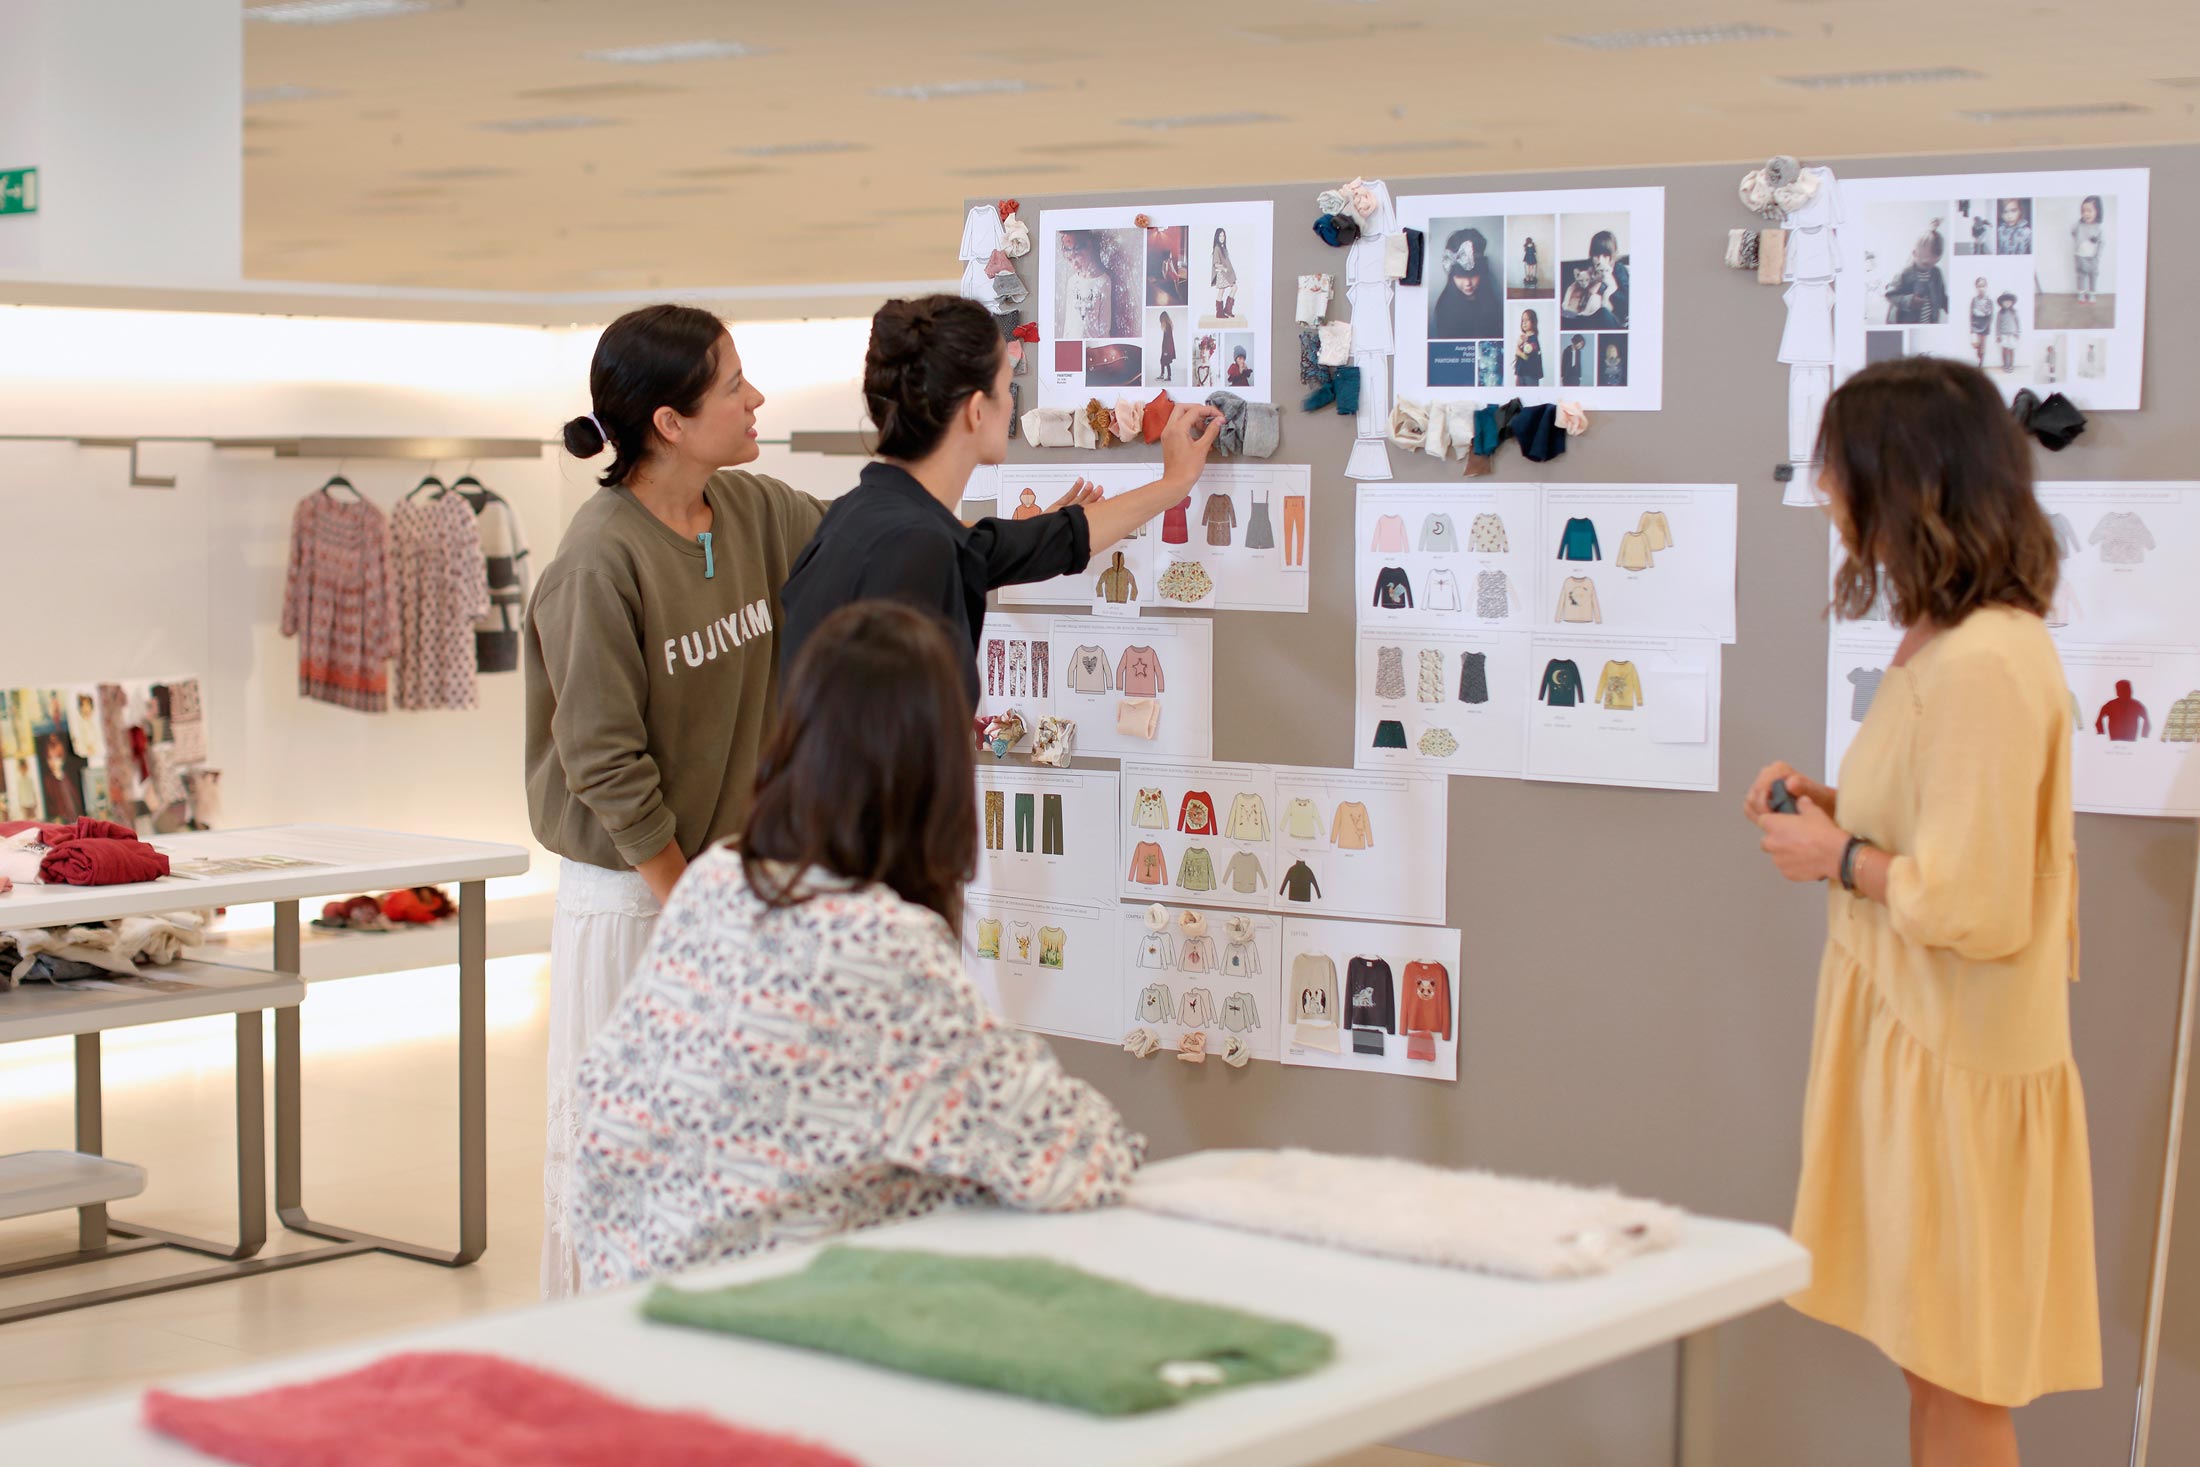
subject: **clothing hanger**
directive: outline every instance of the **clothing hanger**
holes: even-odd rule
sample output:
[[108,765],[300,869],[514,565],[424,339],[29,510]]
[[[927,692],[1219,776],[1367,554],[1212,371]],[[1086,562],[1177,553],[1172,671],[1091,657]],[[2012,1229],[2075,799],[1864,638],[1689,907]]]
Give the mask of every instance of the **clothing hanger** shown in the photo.
[[418,483],[404,498],[409,502],[423,490],[433,486],[436,492],[435,497],[441,498],[447,491],[447,486],[431,472]]
[[340,472],[328,479],[318,492],[326,497],[334,498],[331,491],[340,488],[350,492],[355,499],[365,503],[364,495]]

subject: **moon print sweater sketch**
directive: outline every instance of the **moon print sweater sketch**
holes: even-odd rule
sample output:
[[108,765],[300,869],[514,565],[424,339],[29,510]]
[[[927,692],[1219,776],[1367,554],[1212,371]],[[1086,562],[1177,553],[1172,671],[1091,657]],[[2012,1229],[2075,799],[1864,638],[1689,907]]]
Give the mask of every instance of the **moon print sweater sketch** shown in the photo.
[[1451,553],[1459,549],[1457,532],[1448,513],[1434,512],[1425,516],[1419,533],[1418,548],[1425,553]]
[[1401,567],[1389,566],[1380,571],[1372,599],[1372,605],[1379,609],[1397,610],[1412,609],[1414,604],[1410,582],[1405,571]]
[[1602,623],[1601,610],[1594,581],[1587,577],[1569,577],[1561,585],[1555,620],[1561,623]]
[[1569,561],[1595,561],[1601,559],[1601,551],[1594,522],[1587,518],[1577,517],[1569,519],[1564,529],[1556,558]]
[[1554,659],[1547,663],[1537,698],[1551,707],[1573,707],[1583,700],[1585,690],[1578,666],[1571,659]]

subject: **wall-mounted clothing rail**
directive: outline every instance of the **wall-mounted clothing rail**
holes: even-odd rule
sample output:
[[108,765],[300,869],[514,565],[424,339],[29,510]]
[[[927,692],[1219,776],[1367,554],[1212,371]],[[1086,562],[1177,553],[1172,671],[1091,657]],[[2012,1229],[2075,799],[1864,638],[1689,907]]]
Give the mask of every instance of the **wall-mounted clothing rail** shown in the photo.
[[556,446],[557,440],[522,438],[398,436],[359,436],[218,437],[209,435],[162,435],[96,436],[59,434],[0,434],[0,442],[60,442],[95,448],[127,448],[130,453],[130,484],[134,487],[174,488],[175,477],[146,474],[139,465],[141,447],[150,443],[205,443],[219,450],[255,450],[272,452],[276,458],[323,459],[378,459],[423,461],[539,458],[546,447]]

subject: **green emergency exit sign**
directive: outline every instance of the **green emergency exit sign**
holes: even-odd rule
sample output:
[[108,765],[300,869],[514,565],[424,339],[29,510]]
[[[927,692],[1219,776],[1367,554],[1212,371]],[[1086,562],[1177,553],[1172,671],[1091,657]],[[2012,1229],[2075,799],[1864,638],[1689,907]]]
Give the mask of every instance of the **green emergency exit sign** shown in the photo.
[[0,170],[0,215],[37,213],[39,205],[39,182],[37,168]]

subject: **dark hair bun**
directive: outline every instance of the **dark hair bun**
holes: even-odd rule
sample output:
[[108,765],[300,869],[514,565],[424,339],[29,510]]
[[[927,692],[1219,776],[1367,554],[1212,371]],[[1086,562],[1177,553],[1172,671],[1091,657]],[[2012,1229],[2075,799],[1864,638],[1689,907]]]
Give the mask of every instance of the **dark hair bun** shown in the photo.
[[604,435],[591,417],[584,415],[570,420],[563,426],[562,435],[564,445],[569,453],[576,458],[583,459],[591,458],[601,453],[607,445]]
[[878,434],[876,450],[883,457],[906,460],[921,458],[938,445],[955,413],[971,395],[991,392],[1004,347],[997,323],[982,306],[954,295],[888,301],[874,316],[864,373],[865,400]]

